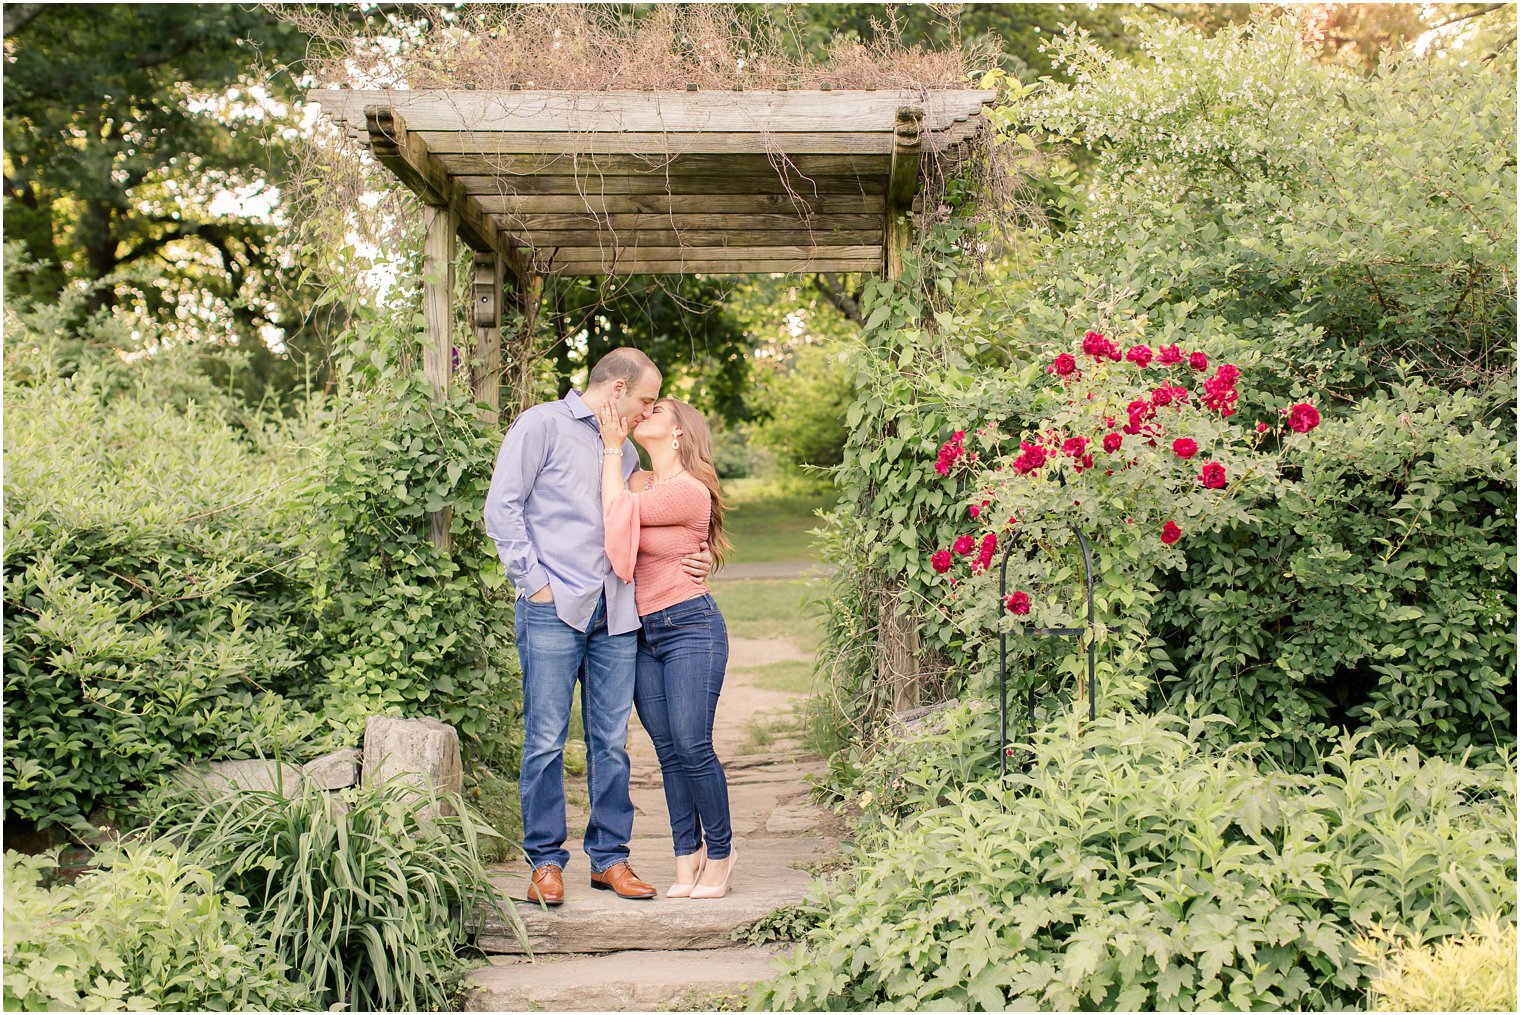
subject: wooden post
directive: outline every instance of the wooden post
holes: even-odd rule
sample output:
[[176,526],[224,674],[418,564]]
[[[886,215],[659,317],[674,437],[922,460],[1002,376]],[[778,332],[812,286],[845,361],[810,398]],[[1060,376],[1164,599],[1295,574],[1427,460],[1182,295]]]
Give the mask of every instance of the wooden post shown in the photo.
[[472,384],[475,400],[490,405],[489,410],[482,411],[482,419],[494,426],[499,419],[501,360],[502,258],[493,253],[477,253],[474,258],[474,280],[472,288],[472,318],[475,346],[470,363]]
[[908,222],[899,222],[899,217],[908,214],[919,183],[924,112],[923,108],[904,106],[897,109],[893,149],[886,198],[886,219],[883,232],[886,274],[889,279],[901,279],[903,270],[903,254],[908,248],[912,237]]
[[[455,224],[450,206],[426,205],[424,209],[425,236],[423,266],[423,306],[427,335],[423,361],[425,375],[432,385],[435,401],[442,402],[449,388],[453,371],[453,347],[450,309],[453,290],[453,262],[455,250]],[[430,539],[438,548],[447,549],[450,545],[451,509],[430,513]]]
[[879,606],[879,679],[891,688],[892,710],[899,713],[920,706],[921,688],[919,628],[917,619],[903,604],[900,591],[895,594],[884,590]]

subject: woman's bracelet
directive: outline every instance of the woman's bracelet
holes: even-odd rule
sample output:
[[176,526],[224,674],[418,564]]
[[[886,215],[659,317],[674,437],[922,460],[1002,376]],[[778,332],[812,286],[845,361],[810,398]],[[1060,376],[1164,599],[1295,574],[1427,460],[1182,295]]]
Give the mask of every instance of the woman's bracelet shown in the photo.
[[621,455],[623,450],[620,446],[615,448],[604,448],[603,454],[604,456]]

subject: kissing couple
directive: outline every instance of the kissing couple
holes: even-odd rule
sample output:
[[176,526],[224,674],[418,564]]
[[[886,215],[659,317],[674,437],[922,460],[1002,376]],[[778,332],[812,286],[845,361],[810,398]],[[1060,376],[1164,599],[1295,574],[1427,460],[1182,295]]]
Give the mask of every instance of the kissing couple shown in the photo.
[[[567,828],[563,782],[563,756],[576,682],[580,682],[591,814],[583,843],[590,862],[590,885],[628,899],[654,899],[658,890],[637,877],[629,863],[634,811],[629,792],[628,718],[634,706],[660,761],[677,870],[667,898],[723,898],[734,866],[727,781],[711,739],[728,657],[727,627],[704,580],[729,546],[723,534],[724,512],[707,423],[684,401],[659,397],[663,378],[653,361],[637,348],[611,350],[592,367],[585,390],[528,408],[509,427],[498,455],[485,508],[485,529],[495,543],[516,594],[515,632],[523,679],[524,743],[519,784],[525,853],[532,870],[528,899],[552,906],[564,902]],[[650,470],[641,470],[634,441],[648,454]]]

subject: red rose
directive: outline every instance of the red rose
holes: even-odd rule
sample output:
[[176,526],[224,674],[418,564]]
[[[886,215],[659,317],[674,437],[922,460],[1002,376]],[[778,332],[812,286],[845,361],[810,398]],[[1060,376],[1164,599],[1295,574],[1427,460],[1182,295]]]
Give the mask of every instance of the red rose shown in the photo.
[[970,517],[974,519],[979,517],[982,508],[978,505],[971,505],[968,510],[969,510]]
[[1142,344],[1131,347],[1126,354],[1126,359],[1144,369],[1149,364],[1153,357],[1153,351],[1147,346]]
[[1171,545],[1177,542],[1181,536],[1181,531],[1174,521],[1169,520],[1165,524],[1162,531],[1161,539],[1164,544]]
[[1214,461],[1210,461],[1204,465],[1199,477],[1205,488],[1218,489],[1225,487],[1227,483],[1226,471],[1222,465]]
[[1267,423],[1263,422],[1256,422],[1256,432],[1261,433],[1265,433],[1269,428]]
[[1175,455],[1185,460],[1194,456],[1198,450],[1198,446],[1195,440],[1188,438],[1181,438],[1174,441],[1172,447]]
[[1048,370],[1060,376],[1066,376],[1072,374],[1076,369],[1076,362],[1073,356],[1067,353],[1063,353],[1057,356],[1053,364]]
[[1016,615],[1027,615],[1030,610],[1030,599],[1026,593],[1020,591],[1011,594],[1005,598],[1005,605],[1008,611]]
[[1158,351],[1158,358],[1160,363],[1165,365],[1174,364],[1181,362],[1183,357],[1180,348],[1175,344],[1172,345],[1160,347]]
[[966,534],[956,539],[953,545],[953,549],[956,554],[963,555],[970,553],[975,545],[975,540],[973,536]]
[[1216,371],[1216,376],[1227,385],[1233,386],[1238,381],[1240,374],[1239,369],[1232,364],[1224,364]]
[[1170,404],[1173,396],[1172,389],[1168,386],[1164,386],[1154,390],[1151,397],[1151,402],[1156,406],[1164,406]]
[[946,550],[940,550],[933,554],[931,558],[931,564],[935,571],[942,574],[948,571],[952,567],[953,559],[950,552]]
[[1104,436],[1103,445],[1104,451],[1111,454],[1116,452],[1122,447],[1123,441],[1123,437],[1117,433],[1111,432]]
[[1320,424],[1321,420],[1320,414],[1315,407],[1308,403],[1299,403],[1292,406],[1289,411],[1289,424],[1294,431],[1300,433],[1310,432]]
[[1206,355],[1201,352],[1194,352],[1188,357],[1188,361],[1191,368],[1197,371],[1202,371],[1207,369],[1208,365],[1208,360]]
[[1062,453],[1074,459],[1079,459],[1085,454],[1088,443],[1088,439],[1083,437],[1074,437],[1065,440],[1062,446]]

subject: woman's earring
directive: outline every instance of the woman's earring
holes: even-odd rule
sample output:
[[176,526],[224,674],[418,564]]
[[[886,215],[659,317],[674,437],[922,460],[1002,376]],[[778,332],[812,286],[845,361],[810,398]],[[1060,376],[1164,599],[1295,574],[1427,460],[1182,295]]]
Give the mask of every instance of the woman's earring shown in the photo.
[[678,438],[673,440],[672,444],[673,450],[680,450],[680,443]]

